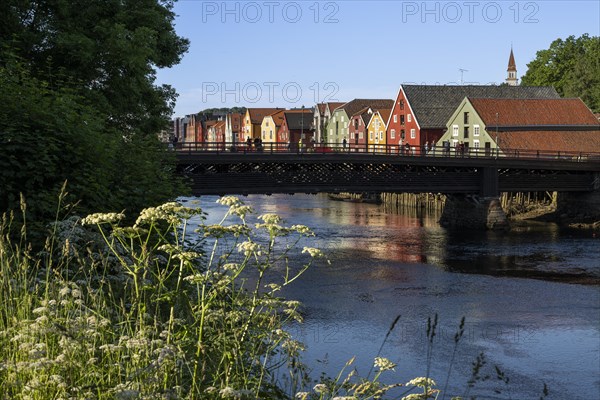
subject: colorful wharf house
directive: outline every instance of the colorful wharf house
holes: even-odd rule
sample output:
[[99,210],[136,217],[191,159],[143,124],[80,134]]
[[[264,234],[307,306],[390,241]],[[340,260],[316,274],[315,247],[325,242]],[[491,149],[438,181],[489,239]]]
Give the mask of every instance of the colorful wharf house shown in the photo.
[[336,108],[346,103],[342,102],[328,102],[326,103],[318,103],[314,108],[314,121],[313,125],[315,128],[315,141],[318,143],[325,143],[326,129],[330,119],[333,112]]
[[227,113],[225,120],[225,142],[228,144],[232,144],[242,142],[241,138],[242,122],[243,115],[239,113]]
[[253,140],[261,137],[261,127],[264,117],[280,110],[279,108],[248,108],[244,116],[242,123],[242,140],[245,141],[249,138]]
[[386,151],[387,144],[386,127],[391,112],[391,108],[389,109],[376,110],[373,115],[367,127],[368,137],[368,150],[371,151],[381,152]]
[[224,120],[220,120],[214,125],[215,135],[215,144],[214,149],[217,150],[224,150],[225,148],[225,139],[226,123]]
[[280,109],[264,117],[261,126],[261,138],[263,145],[266,150],[276,147],[275,145],[277,142],[277,135],[278,131],[282,124],[284,119],[284,114],[286,110]]
[[307,109],[305,110],[292,110],[284,112],[284,119],[278,131],[278,142],[280,150],[286,149],[284,150],[296,151],[299,147],[301,138],[303,148],[313,148],[317,143],[315,136],[315,132],[313,116],[314,114],[312,110]]
[[[437,143],[446,130],[446,124],[456,109],[461,103],[465,97],[489,98],[526,99],[551,99],[560,97],[553,87],[541,87],[474,85],[401,85],[388,122],[388,144],[397,143],[408,144],[412,147],[424,148],[427,143],[429,148],[432,141]],[[391,139],[392,132],[396,135],[395,139]]]
[[206,138],[206,142],[209,143],[216,143],[216,134],[215,125],[220,121],[216,120],[208,120],[205,122]]
[[366,108],[370,108],[374,110],[381,109],[392,108],[394,104],[394,100],[380,99],[355,99],[340,106],[334,110],[327,127],[327,144],[336,147],[341,147],[345,142],[348,146],[350,139],[350,131],[349,129],[350,117],[354,115],[358,112]]
[[574,152],[579,153],[600,152],[600,124],[589,108],[578,98],[552,99],[511,99],[465,98],[457,108],[447,123],[447,132],[438,140],[438,145],[445,141],[450,143],[450,155],[510,155],[514,152],[527,151],[530,156],[538,151],[543,152]]
[[360,110],[350,117],[349,137],[349,146],[353,151],[364,152],[367,148],[367,127],[373,115],[373,111],[369,106]]

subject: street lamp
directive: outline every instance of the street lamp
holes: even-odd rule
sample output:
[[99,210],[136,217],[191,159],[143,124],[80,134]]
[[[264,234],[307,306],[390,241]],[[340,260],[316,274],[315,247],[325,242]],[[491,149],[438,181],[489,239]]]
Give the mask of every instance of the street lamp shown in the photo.
[[303,126],[303,119],[305,106],[303,104],[301,107],[301,137],[304,141]]

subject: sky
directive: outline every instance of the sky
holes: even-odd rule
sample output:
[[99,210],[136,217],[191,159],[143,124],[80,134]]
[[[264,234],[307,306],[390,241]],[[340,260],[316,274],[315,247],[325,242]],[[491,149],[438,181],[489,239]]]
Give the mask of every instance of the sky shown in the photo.
[[400,84],[499,84],[505,82],[509,55],[512,45],[519,77],[523,76],[538,50],[547,49],[555,39],[586,34],[600,37],[600,0],[570,1],[378,1],[356,0],[328,1],[216,1],[180,0],[175,3],[175,28],[178,34],[191,40],[189,50],[177,66],[157,71],[157,84],[170,84],[179,93],[173,116],[181,116],[216,107],[313,107],[316,102],[338,101],[343,102],[358,98],[396,98]]

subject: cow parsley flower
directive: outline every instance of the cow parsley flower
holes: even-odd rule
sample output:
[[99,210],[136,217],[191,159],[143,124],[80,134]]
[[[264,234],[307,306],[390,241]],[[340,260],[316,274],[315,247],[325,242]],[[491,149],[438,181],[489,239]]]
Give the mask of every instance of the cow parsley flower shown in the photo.
[[431,387],[436,385],[436,384],[434,380],[430,378],[421,377],[417,377],[406,383],[406,387],[407,386]]
[[374,366],[380,369],[380,371],[393,370],[396,365],[398,365],[392,362],[388,359],[383,357],[376,357],[374,360]]
[[82,219],[81,222],[82,225],[96,225],[109,223],[110,224],[116,224],[124,218],[124,213],[93,213]]

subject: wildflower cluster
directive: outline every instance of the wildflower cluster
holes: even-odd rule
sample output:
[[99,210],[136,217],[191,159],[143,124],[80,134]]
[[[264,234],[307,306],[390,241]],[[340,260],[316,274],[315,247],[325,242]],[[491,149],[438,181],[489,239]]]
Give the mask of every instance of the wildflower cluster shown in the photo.
[[[0,387],[7,398],[173,399],[180,398],[220,398],[245,399],[281,397],[281,389],[273,385],[274,370],[289,365],[290,373],[304,376],[305,370],[299,359],[304,347],[285,330],[288,321],[301,321],[298,302],[275,297],[274,293],[297,278],[313,260],[305,256],[306,264],[299,266],[287,259],[290,246],[278,247],[274,240],[264,242],[264,229],[276,232],[275,237],[293,237],[291,244],[308,234],[308,227],[288,229],[275,214],[261,215],[253,226],[244,220],[253,210],[235,197],[223,197],[218,202],[229,207],[221,224],[203,225],[202,211],[171,203],[143,210],[133,226],[121,226],[125,216],[119,213],[97,214],[55,225],[58,240],[49,240],[48,244],[57,243],[69,257],[44,257],[48,264],[31,263],[32,258],[23,256],[0,235]],[[265,271],[273,267],[274,259],[286,266],[279,281],[265,281]],[[244,288],[241,274],[255,274],[256,287]],[[199,228],[193,233],[185,229],[190,218],[196,218]],[[230,217],[241,219],[241,223],[228,223]],[[64,229],[81,236],[63,235]],[[51,255],[54,249],[48,248],[44,254]]]

